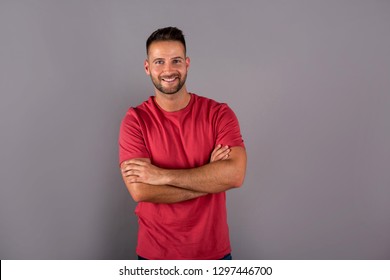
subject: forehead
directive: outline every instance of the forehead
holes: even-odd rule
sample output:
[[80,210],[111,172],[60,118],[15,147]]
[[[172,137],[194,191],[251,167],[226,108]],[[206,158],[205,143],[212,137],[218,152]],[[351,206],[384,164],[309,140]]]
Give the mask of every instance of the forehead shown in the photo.
[[159,57],[159,58],[180,57],[185,57],[185,52],[184,47],[182,43],[178,41],[154,41],[149,47],[148,56],[151,58],[155,58]]

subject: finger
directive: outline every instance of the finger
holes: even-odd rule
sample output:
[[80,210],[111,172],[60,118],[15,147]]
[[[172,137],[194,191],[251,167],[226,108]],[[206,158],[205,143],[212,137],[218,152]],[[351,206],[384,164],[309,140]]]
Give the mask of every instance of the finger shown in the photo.
[[148,163],[142,160],[136,159],[130,159],[132,160],[128,160],[123,163],[126,165],[131,165],[129,164],[139,165],[143,166],[147,164]]
[[138,161],[142,164],[138,164],[137,162],[133,162],[127,163],[122,165],[122,168],[123,170],[128,169],[138,169],[142,168],[147,165],[147,163],[142,161]]
[[215,157],[216,156],[217,156],[225,151],[227,151],[225,150],[229,147],[227,146],[218,145],[213,151],[212,155]]
[[229,158],[230,154],[230,150],[231,151],[229,148],[227,151],[226,149],[226,152],[221,155],[218,159],[219,160],[224,160],[228,158]]
[[140,174],[140,172],[141,171],[132,169],[124,172],[123,171],[123,176],[127,177],[132,176],[137,176],[137,178]]
[[215,148],[215,150],[220,149],[222,146],[222,144],[218,144]]
[[139,178],[136,176],[130,176],[126,178],[127,183],[135,183],[139,182]]
[[224,159],[225,155],[230,153],[230,150],[228,146],[224,146],[220,145],[221,147],[219,149],[215,150],[215,153],[213,154],[211,158],[211,162],[218,161]]
[[220,160],[224,160],[228,158],[229,158],[229,154],[225,154],[227,155],[224,155],[218,158],[217,161]]
[[225,155],[230,153],[230,149],[226,146],[222,148],[216,152],[215,157],[216,158],[220,159],[221,158],[225,156]]
[[216,146],[213,150],[211,155],[215,154],[221,147],[223,145],[220,144]]
[[144,168],[140,165],[135,164],[133,163],[129,163],[131,164],[127,164],[122,167],[122,171],[126,171],[134,169],[135,170],[141,170],[139,169]]

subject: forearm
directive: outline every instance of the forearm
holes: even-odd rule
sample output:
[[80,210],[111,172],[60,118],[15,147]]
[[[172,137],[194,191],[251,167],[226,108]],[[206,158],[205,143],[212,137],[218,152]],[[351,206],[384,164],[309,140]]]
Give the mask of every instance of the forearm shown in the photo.
[[197,168],[176,170],[165,170],[164,173],[166,177],[164,178],[166,184],[189,190],[210,193],[217,193],[241,186],[245,177],[246,165],[246,152],[244,148],[240,147],[232,147],[229,158],[225,160],[215,161]]
[[188,190],[200,192],[217,193],[241,186],[243,180],[242,171],[236,168],[234,164],[228,160],[223,161],[213,162],[197,168],[173,170],[165,170],[165,173],[167,184],[180,188]]
[[152,185],[141,183],[126,183],[127,188],[129,192],[133,199],[137,202],[167,203],[175,203],[185,201],[206,195],[206,193],[198,192],[172,186],[162,185]]
[[216,156],[217,160],[200,167],[187,169],[163,169],[151,164],[149,159],[132,159],[127,161],[122,164],[122,174],[124,179],[129,183],[142,183],[157,186],[171,186],[186,190],[204,193],[218,193],[232,188],[241,186],[245,177],[246,165],[246,152],[244,147],[233,147],[227,150],[229,153],[229,158]]

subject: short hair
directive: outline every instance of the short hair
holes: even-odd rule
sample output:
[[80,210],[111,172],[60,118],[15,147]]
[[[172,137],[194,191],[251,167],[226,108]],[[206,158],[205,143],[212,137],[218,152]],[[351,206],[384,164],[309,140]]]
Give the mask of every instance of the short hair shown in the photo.
[[146,51],[148,56],[148,54],[149,48],[152,43],[158,41],[178,41],[182,43],[184,47],[184,51],[186,52],[186,45],[184,36],[182,31],[179,29],[175,27],[167,27],[156,30],[149,37],[146,42]]

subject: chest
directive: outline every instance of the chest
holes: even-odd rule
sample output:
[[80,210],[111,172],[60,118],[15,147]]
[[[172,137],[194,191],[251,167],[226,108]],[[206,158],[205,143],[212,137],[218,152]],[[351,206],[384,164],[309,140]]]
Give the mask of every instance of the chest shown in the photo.
[[211,153],[215,145],[216,137],[215,129],[211,121],[206,114],[202,115],[194,115],[190,113],[179,117],[168,117],[160,116],[150,119],[144,123],[143,132],[146,146],[151,156],[152,163],[164,168],[191,168],[200,166],[209,162]]

